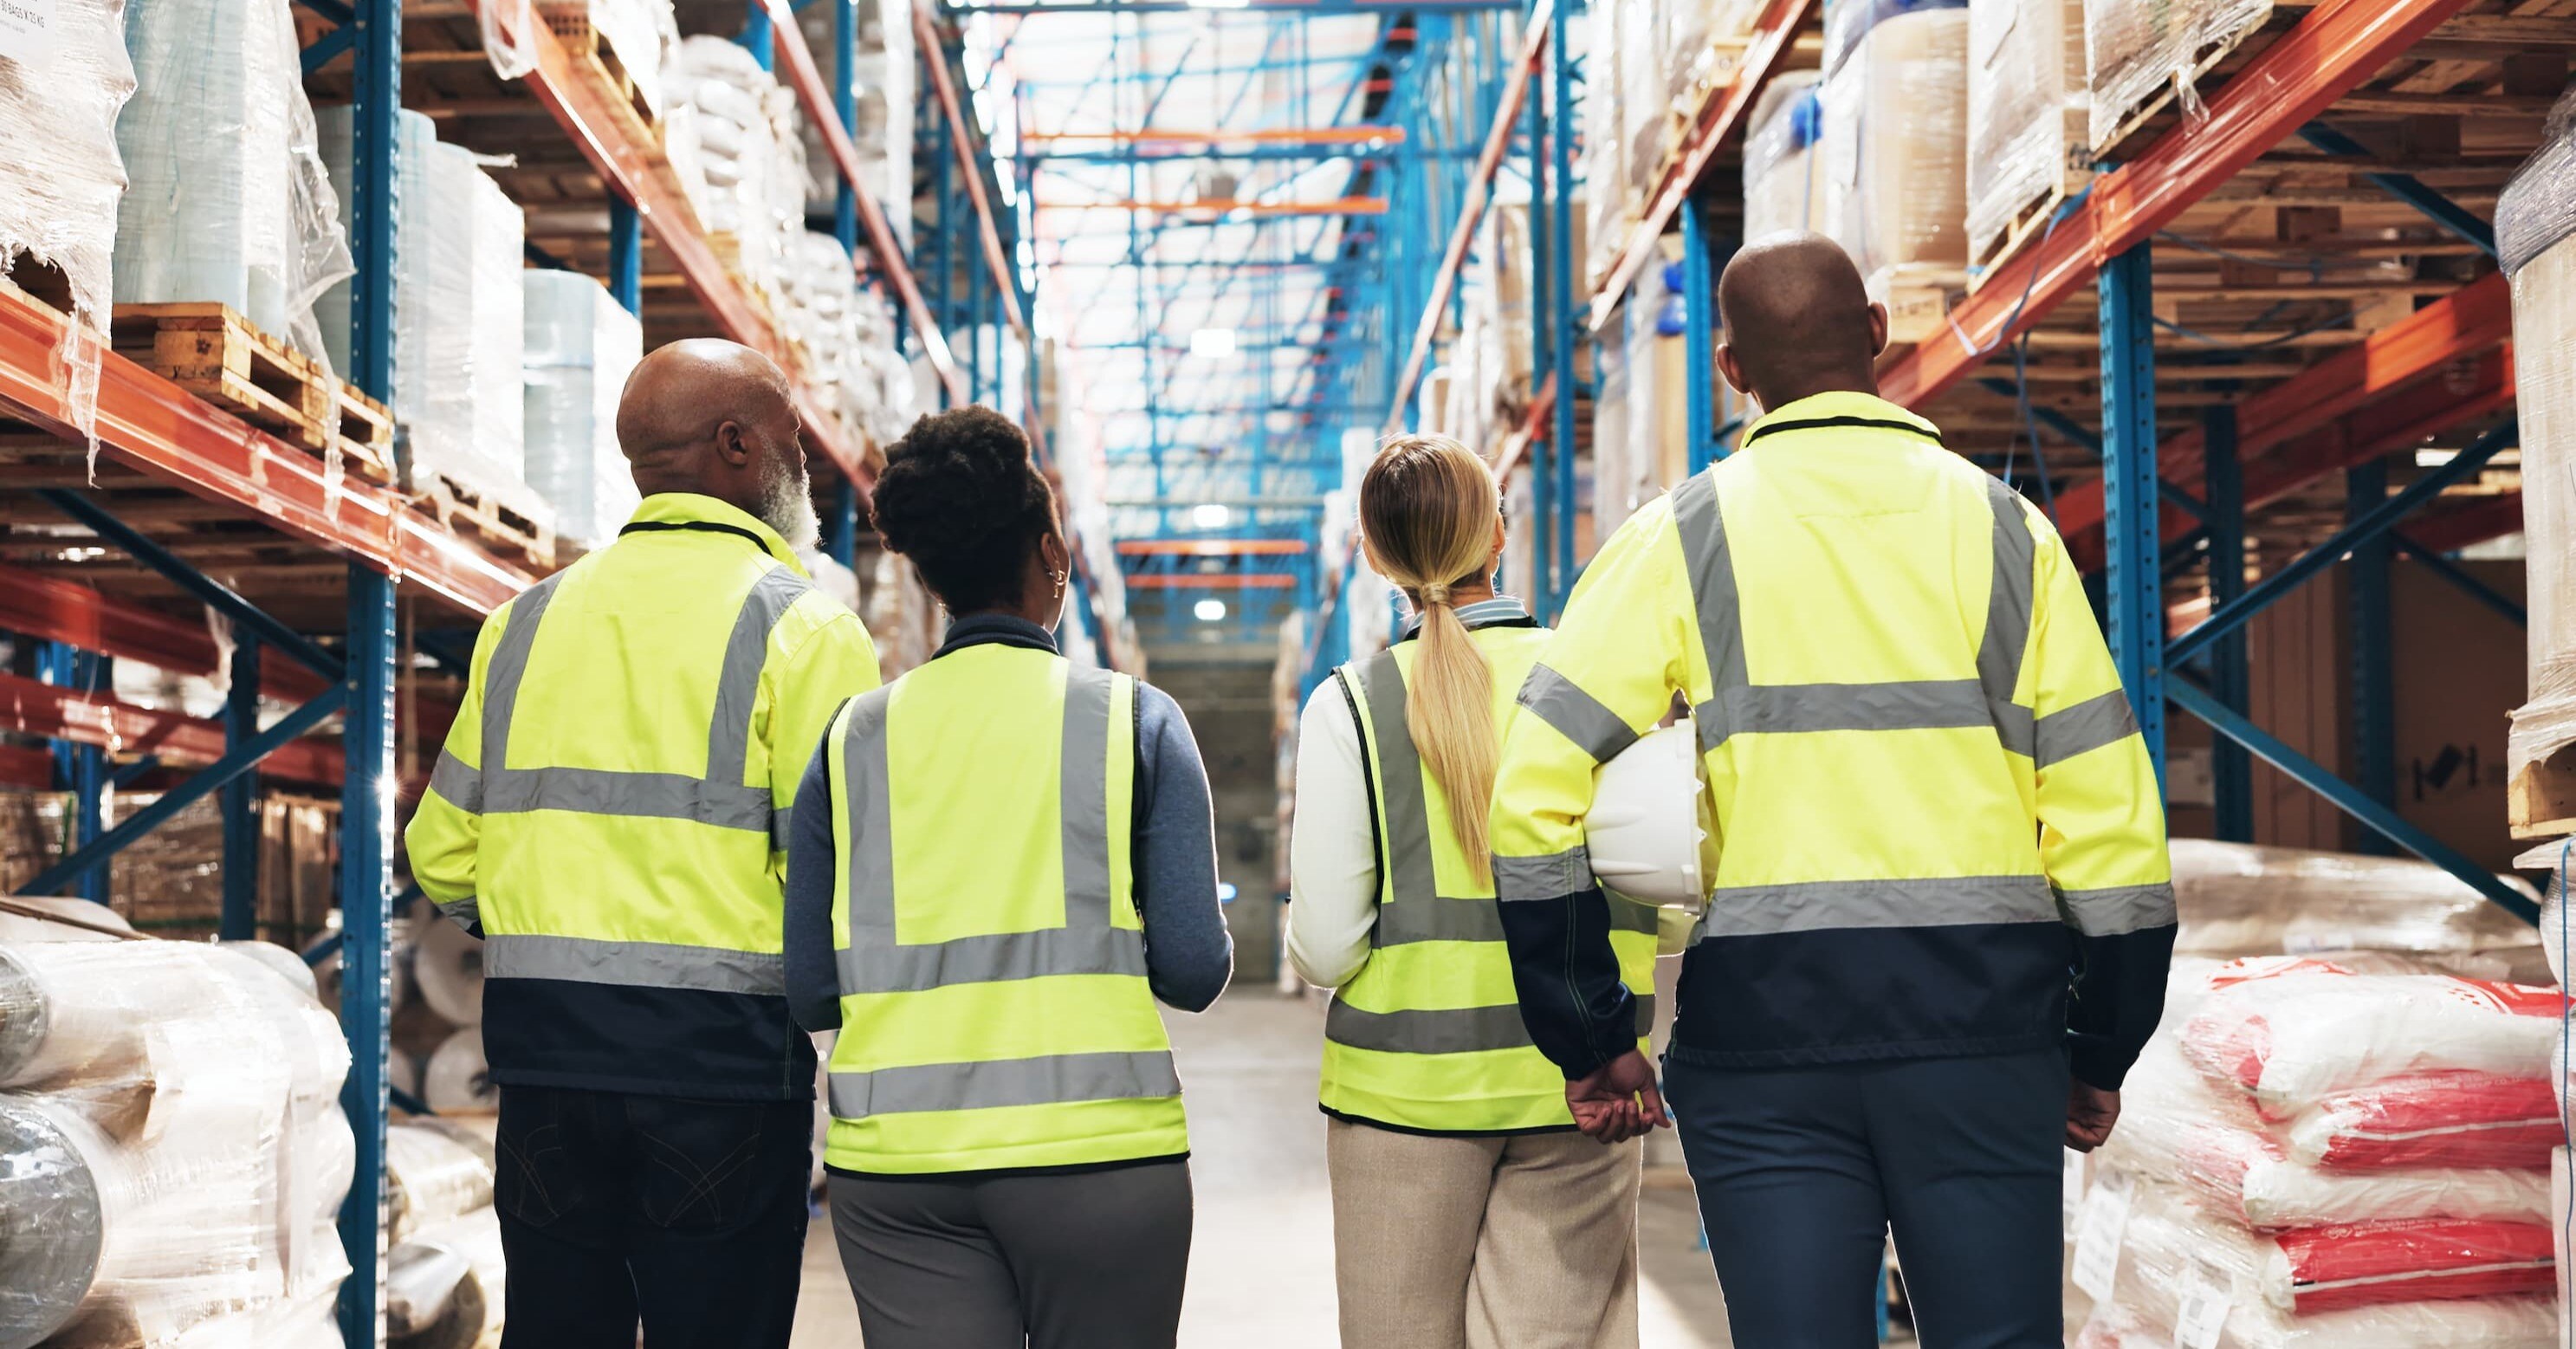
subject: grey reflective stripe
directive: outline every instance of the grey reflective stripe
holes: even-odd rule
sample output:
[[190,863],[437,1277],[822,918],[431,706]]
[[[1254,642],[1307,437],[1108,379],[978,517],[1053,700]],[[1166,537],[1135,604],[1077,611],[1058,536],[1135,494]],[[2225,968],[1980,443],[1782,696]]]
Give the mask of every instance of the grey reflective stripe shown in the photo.
[[1373,750],[1386,817],[1382,838],[1388,875],[1388,897],[1399,899],[1433,897],[1437,891],[1422,767],[1407,728],[1407,691],[1394,650],[1387,649],[1353,666],[1371,722],[1368,749]]
[[1604,898],[1609,908],[1609,928],[1613,931],[1640,932],[1652,934],[1659,932],[1659,910],[1654,907],[1604,893]]
[[1499,900],[1506,902],[1557,899],[1593,887],[1594,879],[1587,848],[1580,845],[1560,853],[1538,857],[1495,856],[1491,861]]
[[835,1118],[855,1120],[878,1115],[1177,1096],[1181,1086],[1168,1051],[1070,1054],[1032,1058],[886,1068],[868,1072],[832,1072],[828,1079],[829,1105]]
[[2114,744],[2139,733],[2131,703],[2123,690],[2116,689],[2036,719],[2033,757],[2038,768],[2046,768],[2098,748]]
[[1515,700],[1587,753],[1597,763],[1605,763],[1636,741],[1639,734],[1590,694],[1545,664],[1533,665]]
[[1465,899],[1439,897],[1423,899],[1400,898],[1381,904],[1377,910],[1372,945],[1378,948],[1429,941],[1503,941],[1504,935],[1495,901],[1488,899]]
[[788,850],[792,836],[792,807],[773,807],[770,824],[771,839],[773,851],[784,852]]
[[1670,494],[1712,689],[1718,696],[1749,683],[1743,646],[1738,591],[1712,470],[1691,477]]
[[1829,881],[1717,889],[1701,922],[1699,935],[1718,937],[1756,936],[1831,929],[1894,928],[2060,921],[2056,898],[2045,877],[2010,876]]
[[2013,699],[2030,640],[2035,580],[2035,539],[2018,494],[2000,479],[1987,478],[1986,489],[1993,518],[1991,580],[1985,627],[1977,654],[1977,668],[1992,722],[2010,749],[2027,754],[2030,741],[2018,732],[2030,713]]
[[1697,737],[1704,753],[1736,734],[1967,728],[1992,725],[1991,710],[1981,685],[1973,679],[1845,684],[1751,685],[1725,690],[1696,710]]
[[851,855],[847,862],[849,944],[835,953],[842,996],[918,991],[951,985],[1086,974],[1146,975],[1142,933],[1115,926],[1110,854],[1108,777],[1112,734],[1133,734],[1112,727],[1116,674],[1100,670],[1070,668],[1065,691],[1059,788],[1065,921],[1063,927],[1013,933],[981,934],[934,943],[904,944],[897,935],[889,801],[887,711],[891,690],[880,689],[852,701],[842,747]]
[[428,786],[445,800],[468,813],[480,814],[482,810],[482,779],[480,771],[467,765],[443,748],[435,762]]
[[702,775],[566,767],[518,768],[507,763],[508,736],[540,622],[566,572],[531,585],[515,602],[487,667],[477,808],[483,815],[553,810],[602,815],[686,820],[783,838],[768,787],[744,786],[752,718],[771,629],[811,584],[790,569],[775,566],[755,582],[742,603],[720,666],[708,732],[707,771]]
[[2059,892],[2065,922],[2087,937],[2106,937],[2173,925],[2177,920],[2175,893],[2171,883]]
[[[1347,999],[1336,997],[1328,1009],[1325,1036],[1329,1041],[1346,1047],[1379,1052],[1417,1054],[1450,1054],[1530,1048],[1533,1043],[1517,1004],[1449,1009],[1416,1009],[1374,1013],[1352,1006]],[[1650,1033],[1656,1004],[1651,994],[1634,997],[1636,1033],[1641,1037]]]
[[683,819],[729,829],[770,832],[772,805],[769,790],[707,781],[683,774],[631,772],[584,768],[548,767],[485,774],[484,813],[490,815],[550,810],[609,816]]
[[1143,937],[1137,930],[1103,926],[1066,927],[1034,931],[976,935],[938,943],[906,946],[871,944],[836,951],[839,990],[843,995],[922,991],[950,985],[999,982],[1072,974],[1110,974],[1143,977],[1147,974]]
[[777,996],[785,994],[783,958],[777,954],[647,942],[617,941],[530,934],[487,934],[483,967],[488,978],[538,978],[595,984]]
[[469,929],[478,925],[480,920],[479,907],[479,896],[468,896],[458,901],[432,901],[436,908],[445,918]]

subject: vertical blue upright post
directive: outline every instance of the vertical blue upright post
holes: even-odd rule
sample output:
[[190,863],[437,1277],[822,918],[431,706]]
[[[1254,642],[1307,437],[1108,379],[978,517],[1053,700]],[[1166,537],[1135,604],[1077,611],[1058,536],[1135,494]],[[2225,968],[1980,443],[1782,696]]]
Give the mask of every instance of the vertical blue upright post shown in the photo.
[[[2232,404],[2208,408],[2203,417],[2204,494],[2207,505],[2209,586],[2214,607],[2224,607],[2245,592],[2244,514],[2237,417]],[[2251,757],[2243,746],[2223,735],[2213,737],[2213,771],[2216,836],[2224,842],[2253,842]],[[2213,643],[2208,654],[2212,695],[2231,710],[2246,713],[2251,690],[2245,634],[2237,630]]]
[[854,482],[844,474],[836,479],[833,488],[831,513],[826,522],[825,553],[846,568],[854,565],[855,541],[859,511],[858,495]]
[[2150,245],[2142,242],[2107,262],[2099,276],[2104,449],[2106,564],[2110,646],[2119,675],[2131,699],[2161,783],[2164,772],[2163,618],[2152,318],[2152,266]]
[[[2394,808],[2396,801],[2395,715],[2393,680],[2393,628],[2390,593],[2392,546],[2385,532],[2354,547],[2349,557],[2353,707],[2354,781],[2364,794],[2381,805]],[[2388,478],[2386,460],[2376,459],[2346,470],[2348,521],[2358,519],[2385,504]],[[2354,830],[2359,851],[2386,855],[2395,852],[2394,844],[2373,829]]]
[[1683,298],[1685,309],[1686,415],[1688,442],[1688,471],[1696,475],[1716,458],[1713,292],[1710,255],[1700,201],[1695,198],[1685,200],[1681,210],[1683,262]]
[[[223,886],[218,934],[224,940],[256,939],[260,839],[259,796],[255,768],[228,781],[218,792]],[[259,733],[260,643],[255,636],[238,632],[228,669],[229,685],[222,722],[228,753]]]
[[1553,8],[1547,54],[1550,65],[1549,147],[1552,160],[1544,198],[1550,217],[1553,309],[1544,321],[1557,325],[1551,349],[1557,397],[1553,406],[1553,466],[1557,477],[1554,584],[1547,609],[1551,619],[1560,613],[1577,574],[1575,541],[1579,505],[1575,474],[1575,347],[1583,327],[1578,315],[1582,310],[1574,291],[1572,208],[1573,183],[1572,144],[1575,130],[1568,51],[1570,2]]
[[[951,195],[951,162],[946,121],[937,108],[927,80],[923,80],[922,105],[917,111],[917,119],[928,124],[935,221],[923,245],[930,263],[925,270],[932,311],[943,334],[948,334],[953,358],[965,355],[957,350],[953,279],[954,262],[948,240],[954,224]],[[954,397],[945,379],[937,383],[939,404],[942,410],[951,406]]]
[[759,0],[748,0],[744,27],[737,41],[747,49],[764,71],[774,69],[775,52],[773,22],[766,6]]
[[[339,1311],[343,1337],[353,1349],[378,1345],[384,1340],[386,1070],[390,1030],[391,758],[394,723],[394,604],[391,578],[356,563],[348,567],[344,772],[339,899],[343,924],[341,1017],[352,1056],[341,1100],[355,1136],[354,1179],[341,1212],[339,1230],[352,1270],[342,1286]],[[393,404],[394,189],[399,141],[396,116],[401,104],[401,0],[354,0],[354,92],[351,348],[354,380],[366,394]]]
[[[1552,289],[1550,214],[1546,209],[1547,157],[1543,87],[1534,72],[1526,97],[1529,145],[1528,177],[1532,188],[1527,230],[1531,249],[1530,287],[1533,382],[1554,368],[1552,347],[1561,330]],[[1551,599],[1555,591],[1553,534],[1558,520],[1554,506],[1555,482],[1550,456],[1560,448],[1549,443],[1553,436],[1543,429],[1531,441],[1528,457],[1532,489],[1532,570],[1530,606],[1542,623],[1554,619]],[[1558,386],[1553,395],[1560,401],[1572,398],[1572,389]]]
[[[858,0],[831,0],[834,7],[833,49],[834,59],[833,95],[835,111],[846,133],[856,136],[856,37]],[[845,176],[840,178],[835,204],[835,235],[845,248],[856,254],[858,235],[857,193],[861,186]]]
[[[64,842],[66,857],[96,840],[104,831],[104,798],[109,782],[105,752],[99,745],[60,739],[52,744],[55,787],[70,794],[69,835]],[[87,691],[101,689],[110,683],[105,659],[66,643],[48,641],[37,648],[37,668],[40,679],[57,687]],[[104,863],[81,875],[70,888],[70,893],[96,903],[108,903],[110,868]]]
[[610,201],[609,230],[609,288],[613,299],[631,314],[641,315],[642,238],[640,212],[629,202],[612,194]]

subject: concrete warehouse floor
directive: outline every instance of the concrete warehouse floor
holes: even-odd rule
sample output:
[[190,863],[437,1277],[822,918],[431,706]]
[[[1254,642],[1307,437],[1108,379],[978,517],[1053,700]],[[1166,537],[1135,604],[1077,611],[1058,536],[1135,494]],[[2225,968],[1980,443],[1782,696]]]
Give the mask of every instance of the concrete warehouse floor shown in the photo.
[[[1190,1349],[1324,1349],[1337,1343],[1330,1206],[1323,1152],[1323,1122],[1314,1105],[1323,1009],[1322,998],[1290,999],[1241,976],[1215,1009],[1201,1017],[1167,1013],[1189,1102],[1197,1215],[1181,1342]],[[1650,1172],[1641,1211],[1641,1324],[1643,1349],[1723,1349],[1730,1345],[1721,1296],[1705,1255],[1693,1249],[1697,1225],[1688,1183],[1674,1171]],[[858,1349],[858,1322],[825,1219],[816,1220],[809,1244],[793,1349]]]

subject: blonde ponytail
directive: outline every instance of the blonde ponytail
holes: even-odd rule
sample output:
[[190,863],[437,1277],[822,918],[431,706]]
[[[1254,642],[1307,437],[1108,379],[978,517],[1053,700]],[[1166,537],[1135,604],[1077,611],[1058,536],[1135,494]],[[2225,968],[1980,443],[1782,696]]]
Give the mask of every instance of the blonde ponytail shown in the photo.
[[1407,730],[1418,755],[1447,799],[1453,834],[1478,884],[1490,884],[1489,814],[1498,754],[1493,715],[1492,670],[1449,601],[1452,586],[1477,577],[1488,567],[1500,502],[1499,487],[1484,460],[1454,440],[1437,436],[1391,437],[1364,476],[1357,501],[1364,546],[1372,566],[1402,589],[1422,617],[1421,648],[1414,664],[1407,702]]

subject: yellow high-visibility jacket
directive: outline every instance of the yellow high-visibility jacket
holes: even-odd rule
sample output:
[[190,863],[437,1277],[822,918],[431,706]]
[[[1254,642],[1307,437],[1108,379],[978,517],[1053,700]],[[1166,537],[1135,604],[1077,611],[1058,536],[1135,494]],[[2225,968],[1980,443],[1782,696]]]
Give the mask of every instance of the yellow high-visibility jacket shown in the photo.
[[2068,1043],[2078,1077],[2114,1088],[2158,1018],[2175,917],[2158,781],[2075,569],[2053,527],[2015,491],[1943,448],[1932,424],[1874,396],[1835,392],[1794,402],[1753,424],[1741,450],[1639,512],[1606,543],[1577,586],[1556,636],[1525,684],[1502,754],[1492,822],[1498,888],[1533,1037],[1571,1075],[1625,1048],[1626,1028],[1600,1022],[1615,968],[1589,909],[1599,903],[1581,841],[1597,766],[1658,721],[1678,691],[1693,709],[1718,831],[1713,897],[1686,956],[1671,1054],[1685,1061],[1732,1067],[2013,1052]]
[[532,587],[488,617],[474,651],[469,688],[406,837],[412,874],[433,903],[486,938],[485,1046],[494,1082],[726,1098],[796,1098],[813,1092],[813,1050],[787,1014],[781,953],[785,825],[801,775],[838,705],[881,683],[874,646],[855,614],[814,588],[789,546],[765,523],[726,503],[691,493],[648,496],[615,543]]

